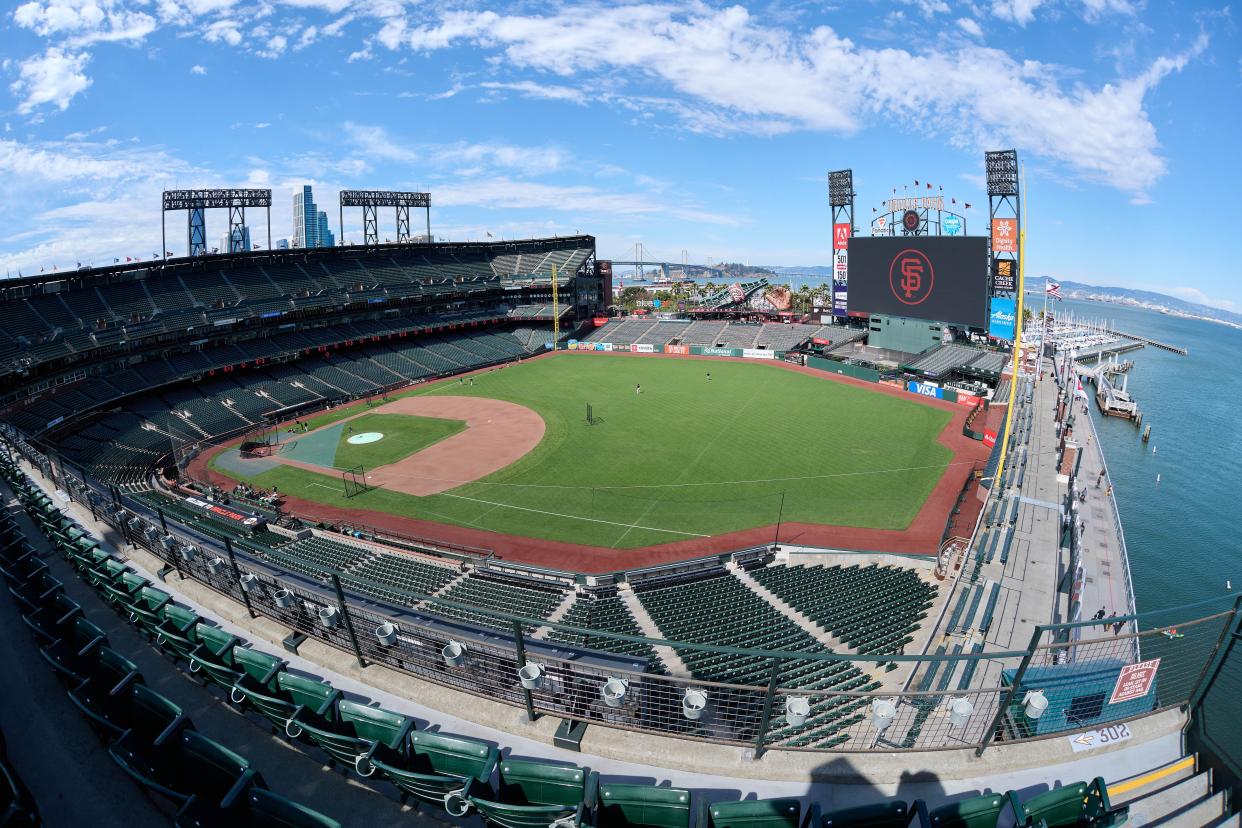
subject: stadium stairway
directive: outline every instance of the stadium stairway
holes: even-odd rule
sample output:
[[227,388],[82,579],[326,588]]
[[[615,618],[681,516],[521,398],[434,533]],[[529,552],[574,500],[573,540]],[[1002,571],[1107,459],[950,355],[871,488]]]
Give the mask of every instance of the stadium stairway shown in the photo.
[[1171,763],[1108,785],[1109,801],[1113,807],[1129,807],[1129,824],[1137,826],[1160,826],[1164,828],[1192,828],[1242,825],[1239,813],[1230,814],[1225,790],[1214,790],[1211,769],[1199,769],[1197,756],[1189,755]]
[[[641,630],[644,636],[654,639],[668,639],[651,617],[628,583],[621,583],[618,588],[618,595],[624,603]],[[692,673],[675,649],[666,645],[652,645],[654,649],[672,676],[689,677]]]

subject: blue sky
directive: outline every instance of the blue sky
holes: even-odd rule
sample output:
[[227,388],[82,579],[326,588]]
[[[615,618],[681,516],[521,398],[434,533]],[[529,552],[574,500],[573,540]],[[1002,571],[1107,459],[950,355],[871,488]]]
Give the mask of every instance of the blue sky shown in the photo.
[[[159,249],[159,191],[174,187],[263,185],[274,188],[273,237],[290,236],[293,188],[310,182],[336,229],[336,191],[344,186],[431,191],[434,233],[452,240],[592,232],[601,257],[623,258],[638,240],[659,257],[792,265],[829,264],[830,238],[825,172],[851,166],[864,222],[892,189],[927,181],[964,203],[970,233],[982,233],[987,219],[982,151],[1016,146],[1027,170],[1028,274],[1154,289],[1225,307],[1242,308],[1242,289],[1230,200],[1241,190],[1242,60],[1236,16],[1227,6],[1133,0],[855,0],[833,4],[782,0],[735,5],[682,2],[626,4],[350,2],[343,0],[34,0],[7,5],[0,23],[0,270],[14,275],[151,254]],[[169,219],[170,251],[184,251],[184,223]],[[212,213],[208,235],[216,240],[226,219]],[[347,219],[347,239],[359,237],[361,218]]]

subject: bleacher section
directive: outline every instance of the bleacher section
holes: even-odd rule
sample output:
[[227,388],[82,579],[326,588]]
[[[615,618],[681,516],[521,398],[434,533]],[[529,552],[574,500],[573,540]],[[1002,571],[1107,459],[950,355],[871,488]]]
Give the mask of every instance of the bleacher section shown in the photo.
[[800,323],[741,323],[703,320],[692,322],[668,320],[656,321],[644,318],[629,318],[613,321],[591,332],[585,339],[589,341],[608,342],[615,345],[652,344],[659,350],[668,344],[787,351],[816,337],[833,339],[834,334],[840,336],[840,329]]
[[903,366],[904,369],[931,379],[947,377],[955,373],[959,373],[971,376],[981,376],[993,379],[998,377],[1006,361],[1006,355],[996,351],[987,351],[955,343],[936,346],[920,354],[911,362]]
[[[577,597],[567,613],[560,619],[560,623],[589,629],[642,637],[642,631],[622,599],[614,595],[597,597],[584,595]],[[552,630],[546,640],[639,657],[647,660],[649,673],[667,674],[667,670],[653,648],[644,642],[628,642],[599,636],[581,635],[562,630]]]
[[[384,388],[413,380],[464,371],[542,350],[542,340],[529,328],[520,332],[480,330],[453,337],[424,336],[390,340],[361,351],[339,351],[290,363],[222,375],[190,385],[166,389],[129,400],[119,412],[108,414],[84,431],[59,440],[65,458],[106,481],[131,486],[140,484],[146,467],[175,446],[202,438],[242,432],[265,422],[268,416],[293,403],[370,395]],[[37,433],[53,420],[73,412],[56,397],[21,410],[9,420],[29,433]],[[177,370],[165,362],[140,366],[143,373],[111,393],[115,395],[172,379]],[[108,384],[98,379],[90,387],[97,395],[118,384],[119,374]],[[97,404],[95,396],[84,395],[72,405]]]
[[926,615],[935,597],[936,588],[921,579],[915,571],[893,566],[836,567],[771,566],[751,573],[757,581],[821,627],[860,653],[896,654],[913,639],[912,634]]
[[[731,574],[725,573],[712,577],[636,590],[637,597],[667,639],[729,647],[800,651],[808,653],[831,652]],[[840,731],[862,720],[860,701],[837,697],[837,703],[819,705],[803,727],[780,730],[774,736],[792,745],[826,747],[845,741],[849,737]],[[714,653],[678,648],[677,653],[697,679],[760,686],[768,682],[770,660],[758,657],[723,656]],[[813,689],[866,692],[880,687],[850,663],[830,661],[803,661],[784,667],[780,677],[782,683]]]
[[[297,310],[343,306],[349,301],[371,303],[489,293],[498,297],[507,289],[503,278],[518,275],[537,281],[549,274],[554,264],[568,278],[591,256],[593,243],[587,236],[496,245],[445,245],[425,250],[405,247],[383,256],[355,258],[342,251],[326,251],[302,262],[275,255],[212,258],[186,263],[118,266],[99,273],[87,271],[61,277],[8,280],[11,285],[30,283],[6,299],[7,323],[0,331],[0,375],[10,374],[54,358],[85,356],[102,347],[125,349],[146,337],[174,335],[190,340],[196,328],[209,337],[242,320],[275,318]],[[551,319],[551,306],[519,304],[513,312],[517,318]],[[503,249],[517,247],[529,248],[531,253],[498,255]],[[566,302],[561,314],[573,314],[573,304]],[[502,318],[508,309],[496,309]]]
[[[476,606],[500,612],[535,618],[545,618],[564,600],[565,591],[556,586],[501,577],[485,572],[473,572],[439,597],[445,600]],[[433,609],[436,614],[493,629],[512,630],[511,622],[467,610],[438,605]],[[524,625],[528,633],[537,629],[532,625]]]

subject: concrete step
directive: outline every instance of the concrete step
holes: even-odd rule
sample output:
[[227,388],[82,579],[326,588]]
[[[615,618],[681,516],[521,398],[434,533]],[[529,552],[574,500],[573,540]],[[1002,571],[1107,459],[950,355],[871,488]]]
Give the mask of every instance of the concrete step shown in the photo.
[[1161,826],[1161,828],[1201,828],[1219,821],[1221,817],[1225,816],[1225,795],[1223,791],[1202,799],[1193,805],[1158,821],[1147,824],[1154,826]]
[[1130,820],[1135,825],[1147,825],[1154,824],[1208,797],[1211,791],[1210,776],[1207,772],[1182,779],[1157,791],[1148,794],[1130,803]]
[[1210,824],[1209,828],[1238,828],[1242,827],[1242,814],[1235,814],[1224,817],[1218,821]]
[[1128,804],[1196,775],[1196,757],[1191,755],[1135,776],[1110,783],[1108,787],[1110,803],[1116,806]]

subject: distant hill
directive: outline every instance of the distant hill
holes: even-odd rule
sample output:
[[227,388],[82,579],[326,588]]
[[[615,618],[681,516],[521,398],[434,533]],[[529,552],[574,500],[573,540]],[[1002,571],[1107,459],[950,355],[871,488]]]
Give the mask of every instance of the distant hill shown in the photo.
[[[1184,300],[1157,292],[1119,287],[1104,287],[1064,280],[1055,280],[1061,285],[1063,295],[1067,298],[1100,301],[1215,320],[1234,325],[1242,325],[1242,314]],[[768,269],[783,277],[794,275],[830,279],[832,274],[832,266],[817,265],[792,267],[768,265]],[[1046,281],[1053,277],[1039,276],[1026,279],[1027,291],[1041,292],[1045,289]]]
[[1102,301],[1160,311],[1164,311],[1221,321],[1234,325],[1242,325],[1242,314],[1184,300],[1157,292],[1119,287],[1108,287],[1096,286],[1043,276],[1026,279],[1027,291],[1043,292],[1048,280],[1058,281],[1063,296],[1069,298]]

